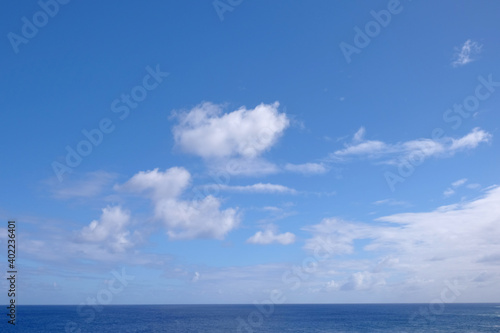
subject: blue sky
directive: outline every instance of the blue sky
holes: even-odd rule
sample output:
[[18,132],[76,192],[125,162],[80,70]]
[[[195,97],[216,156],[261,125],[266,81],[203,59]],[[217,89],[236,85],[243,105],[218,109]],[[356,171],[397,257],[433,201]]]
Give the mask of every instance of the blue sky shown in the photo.
[[[3,31],[0,104],[2,108],[0,217],[6,223],[0,227],[0,242],[6,246],[7,219],[17,220],[19,287],[21,304],[80,304],[105,290],[113,290],[111,304],[244,303],[263,302],[279,291],[289,303],[431,302],[452,284],[459,287],[454,302],[498,302],[500,253],[499,129],[500,85],[499,3],[488,1],[370,1],[218,1],[133,2],[61,1],[9,2],[1,13],[0,26]],[[117,275],[121,275],[124,287],[116,291]]]

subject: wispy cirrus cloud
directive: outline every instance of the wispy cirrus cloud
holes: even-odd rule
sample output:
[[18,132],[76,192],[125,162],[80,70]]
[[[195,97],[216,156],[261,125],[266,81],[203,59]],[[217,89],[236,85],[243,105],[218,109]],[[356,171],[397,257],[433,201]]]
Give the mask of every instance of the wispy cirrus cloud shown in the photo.
[[314,163],[294,164],[289,163],[284,166],[285,170],[292,172],[305,174],[306,175],[319,174],[323,174],[327,172],[328,172],[328,168],[322,163]]
[[465,178],[461,178],[463,179],[460,179],[452,183],[451,186],[456,188],[457,187],[464,185],[467,181],[469,179]]
[[481,185],[477,183],[474,183],[466,185],[467,188],[470,189],[478,189],[482,186]]
[[69,178],[64,182],[60,182],[55,178],[44,181],[45,184],[49,186],[49,190],[54,198],[59,199],[88,198],[97,196],[103,193],[104,190],[117,178],[117,174],[106,172],[101,170],[99,171],[89,172],[80,176],[76,174]]
[[467,178],[463,178],[451,183],[451,187],[447,188],[443,193],[444,196],[447,197],[451,196],[451,195],[455,194],[455,189],[463,185],[467,182]]
[[453,196],[451,195],[455,194],[455,190],[451,188],[447,188],[443,193],[443,196],[446,197]]
[[[433,157],[449,157],[458,152],[474,149],[480,144],[490,142],[492,138],[491,134],[477,127],[461,138],[444,137],[438,140],[428,139],[424,138],[402,142],[398,142],[393,144],[375,140],[366,140],[363,138],[364,134],[364,128],[362,128],[355,134],[352,143],[346,144],[345,148],[336,151],[330,155],[330,159],[340,162],[354,157],[375,160],[388,164],[398,164],[398,161],[407,159],[411,156],[417,156],[421,159]],[[363,135],[359,134],[361,130]]]
[[454,59],[451,64],[454,67],[458,67],[463,66],[475,60],[474,56],[478,55],[482,50],[482,45],[469,39],[460,47],[454,49],[456,50],[454,55]]
[[243,193],[271,193],[292,194],[296,194],[297,192],[296,190],[282,185],[277,184],[263,183],[256,183],[258,184],[239,186],[233,186],[221,184],[215,184],[205,185],[204,187],[215,189],[218,189],[222,191],[238,192]]
[[394,199],[390,198],[392,199],[388,199],[378,200],[372,203],[375,205],[379,205],[398,206],[408,206],[410,205],[408,202]]
[[208,163],[209,170],[216,174],[220,173],[238,176],[249,176],[256,177],[279,173],[281,171],[279,167],[273,163],[270,162],[261,157],[249,158],[241,158],[232,157],[230,158],[225,158],[211,159]]

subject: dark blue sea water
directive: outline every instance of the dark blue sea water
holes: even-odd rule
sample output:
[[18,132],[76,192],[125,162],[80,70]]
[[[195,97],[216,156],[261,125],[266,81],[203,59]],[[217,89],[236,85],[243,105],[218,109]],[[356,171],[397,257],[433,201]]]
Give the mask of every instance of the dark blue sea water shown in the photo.
[[7,316],[2,316],[4,322],[0,325],[1,331],[34,332],[103,332],[177,332],[182,333],[257,332],[315,332],[319,333],[350,332],[500,332],[500,304],[447,304],[443,305],[415,304],[381,304],[359,305],[275,305],[258,308],[253,305],[110,305],[97,308],[70,306],[17,306],[17,322],[14,330],[7,323]]

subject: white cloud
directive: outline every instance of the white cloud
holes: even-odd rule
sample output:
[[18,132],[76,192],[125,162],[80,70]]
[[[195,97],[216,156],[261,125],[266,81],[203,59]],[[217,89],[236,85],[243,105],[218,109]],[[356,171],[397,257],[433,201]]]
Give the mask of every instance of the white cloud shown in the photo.
[[163,172],[162,172],[157,168],[153,170],[145,171],[140,171],[124,184],[116,187],[117,190],[125,190],[135,192],[148,192],[151,197],[156,201],[167,199],[172,199],[176,198],[190,185],[191,175],[186,169],[179,167],[172,167]]
[[224,191],[242,192],[255,193],[274,193],[291,194],[295,194],[298,192],[291,188],[281,185],[277,184],[263,183],[257,183],[257,184],[242,186],[232,186],[221,184],[213,184],[205,186],[209,188],[218,189]]
[[448,197],[456,193],[456,191],[455,189],[463,185],[467,182],[467,178],[463,178],[451,183],[451,187],[447,188],[443,193],[444,197]]
[[489,142],[493,136],[477,127],[472,130],[472,132],[459,139],[453,139],[449,150],[454,152],[457,151],[476,148],[480,143],[485,142]]
[[353,140],[354,142],[358,142],[363,141],[364,137],[366,131],[364,127],[361,127],[354,135]]
[[264,209],[262,210],[271,212],[275,213],[279,213],[282,212],[282,209],[278,207],[272,206],[266,206],[262,208]]
[[267,227],[265,231],[259,231],[254,235],[247,240],[247,243],[265,245],[273,243],[278,243],[283,245],[287,245],[291,244],[295,242],[295,234],[288,232],[280,234],[276,234],[276,228],[272,225]]
[[190,184],[191,175],[184,168],[174,167],[162,172],[157,169],[138,173],[125,183],[116,189],[140,193],[144,192],[153,201],[155,208],[155,217],[163,221],[167,229],[167,234],[173,239],[213,238],[223,239],[227,233],[237,226],[240,219],[236,209],[231,208],[220,210],[221,203],[218,199],[210,195],[198,200],[181,200],[180,196]]
[[[488,272],[491,280],[500,276],[500,266],[497,265],[500,251],[500,186],[493,186],[477,199],[440,207],[428,212],[394,214],[381,217],[370,223],[359,223],[349,222],[334,218],[325,219],[318,224],[303,229],[312,233],[312,237],[306,240],[304,248],[311,254],[321,248],[320,255],[329,254],[327,261],[323,263],[324,270],[317,272],[326,276],[326,268],[336,267],[336,283],[341,289],[364,290],[383,285],[388,278],[397,279],[400,290],[425,290],[430,293],[423,297],[432,297],[432,287],[417,285],[413,281],[426,281],[441,289],[444,282],[458,280],[467,286],[468,293],[464,292],[463,301],[480,299],[493,290],[487,291],[474,279],[484,272]],[[361,258],[370,258],[370,262],[378,261],[377,266],[369,268],[366,261]],[[389,260],[382,260],[389,255]]]
[[367,141],[353,145],[348,145],[345,149],[339,150],[334,153],[334,156],[339,157],[353,155],[366,155],[369,157],[376,157],[382,154],[385,154],[393,152],[393,147],[380,141]]
[[406,206],[410,205],[406,202],[393,199],[382,199],[384,200],[379,200],[372,203],[375,205],[381,205],[398,206]]
[[452,183],[451,186],[455,188],[463,185],[467,182],[467,178],[464,178],[460,179]]
[[236,209],[230,208],[223,210],[220,209],[221,203],[218,199],[212,196],[208,196],[201,200],[185,201],[173,200],[169,199],[160,201],[156,203],[156,215],[164,221],[168,229],[168,235],[173,239],[215,238],[216,239],[223,239],[227,233],[237,227],[240,219]]
[[159,267],[163,267],[170,258],[168,254],[156,254],[139,251],[139,247],[145,243],[151,231],[146,224],[142,224],[138,227],[137,222],[132,216],[129,211],[120,206],[112,205],[103,208],[99,217],[86,221],[84,226],[79,226],[76,230],[70,227],[76,220],[65,220],[36,218],[25,216],[20,219],[31,225],[30,231],[25,234],[26,240],[23,252],[29,260],[36,260],[42,263],[47,263],[46,267],[59,267],[61,272],[65,272],[73,276],[79,272],[85,275],[91,272],[101,272],[117,264],[125,262],[132,265],[145,265]]
[[129,237],[130,232],[126,229],[130,222],[130,212],[122,210],[122,208],[118,206],[112,207],[108,206],[102,210],[102,214],[100,220],[94,220],[80,231],[79,235],[82,240],[86,242],[105,244],[115,251],[122,252],[133,245]]
[[295,164],[291,164],[289,163],[285,165],[285,170],[304,174],[322,174],[327,172],[328,171],[327,167],[323,164],[319,163],[315,163]]
[[354,250],[353,243],[355,239],[362,238],[369,238],[374,235],[372,228],[368,225],[357,223],[348,222],[337,218],[328,218],[323,220],[318,224],[304,227],[303,230],[307,231],[313,234],[313,237],[305,241],[304,249],[312,252],[319,247],[327,247],[331,257],[332,256],[343,254],[351,254]]
[[359,157],[373,159],[378,159],[385,163],[392,164],[397,164],[408,159],[412,159],[423,160],[430,157],[447,157],[452,156],[456,153],[462,151],[476,148],[481,143],[485,143],[490,142],[492,138],[491,134],[479,128],[474,128],[469,134],[457,139],[449,137],[444,137],[439,140],[425,139],[425,138],[390,144],[380,141],[376,141],[370,140],[362,141],[362,136],[357,132],[355,136],[358,138],[350,144],[347,144],[345,148],[334,152],[330,157],[335,161],[342,161],[349,157]]
[[474,42],[469,39],[459,48],[456,48],[456,52],[452,64],[453,67],[457,67],[462,66],[471,62],[474,61],[473,56],[474,56],[480,53],[482,49],[482,45],[476,42]]
[[279,103],[269,104],[261,104],[253,109],[248,110],[244,107],[223,115],[221,106],[206,102],[197,106],[190,111],[176,114],[179,124],[174,127],[173,131],[175,142],[183,151],[206,158],[242,157],[247,158],[255,158],[271,148],[289,125],[290,121],[285,113],[280,113],[278,109]]
[[447,189],[443,192],[443,196],[446,197],[453,196],[451,195],[455,194],[455,190],[454,190],[450,188]]
[[342,285],[334,280],[331,280],[327,282],[325,286],[326,290],[330,291],[335,290],[341,289],[340,288],[341,286]]
[[80,176],[76,175],[67,178],[64,182],[58,182],[55,178],[44,182],[50,186],[53,197],[59,199],[84,198],[95,197],[102,193],[105,187],[109,185],[116,178],[115,174],[110,173],[103,171],[96,171],[94,172],[90,172]]
[[260,176],[272,174],[277,173],[280,171],[277,166],[261,158],[257,157],[258,158],[222,158],[209,161],[209,166],[212,172],[219,174],[250,176]]
[[393,232],[379,235],[379,240],[375,243],[379,246],[395,246],[400,250],[411,245],[411,252],[417,257],[430,259],[434,257],[449,258],[463,257],[468,258],[473,263],[478,256],[495,249],[500,249],[500,245],[496,240],[500,235],[500,205],[500,187],[493,187],[482,197],[471,201],[439,207],[435,211],[420,213],[405,213],[382,217],[378,221],[395,223],[399,226]]
[[381,275],[366,271],[356,272],[350,275],[347,282],[346,282],[340,286],[340,290],[367,290],[371,289],[376,286],[385,285],[385,281]]

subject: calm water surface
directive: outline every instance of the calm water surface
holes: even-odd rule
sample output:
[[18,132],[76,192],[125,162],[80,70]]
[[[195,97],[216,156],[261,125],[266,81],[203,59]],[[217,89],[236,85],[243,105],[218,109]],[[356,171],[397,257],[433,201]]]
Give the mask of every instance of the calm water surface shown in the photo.
[[[291,333],[306,332],[439,332],[500,332],[500,304],[447,304],[443,307],[430,308],[428,304],[379,304],[357,305],[283,305],[269,306],[259,309],[253,305],[116,305],[104,306],[97,311],[89,307],[80,309],[76,306],[18,306],[17,311],[18,320],[14,331],[21,332],[138,332],[165,332],[196,333],[235,332],[287,332]],[[1,326],[2,331],[13,331],[5,318]]]

